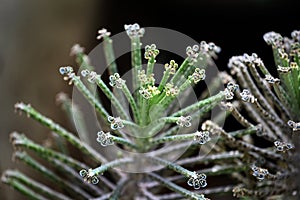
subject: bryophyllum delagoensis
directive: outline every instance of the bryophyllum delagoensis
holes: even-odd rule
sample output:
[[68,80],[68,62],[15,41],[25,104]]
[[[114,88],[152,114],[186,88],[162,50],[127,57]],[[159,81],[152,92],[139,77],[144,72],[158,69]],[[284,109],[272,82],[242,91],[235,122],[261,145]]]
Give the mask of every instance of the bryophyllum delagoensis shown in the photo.
[[[55,135],[52,139],[52,148],[35,143],[23,134],[15,132],[11,133],[10,138],[15,149],[14,158],[23,162],[39,172],[57,188],[35,180],[17,170],[8,170],[3,173],[1,180],[30,198],[37,199],[131,199],[139,200],[190,199],[240,198],[245,199],[295,199],[299,197],[298,169],[300,116],[299,63],[300,49],[299,45],[300,31],[293,31],[290,38],[282,37],[279,33],[271,32],[264,35],[265,42],[272,47],[275,63],[266,65],[257,54],[233,56],[228,63],[228,72],[220,72],[210,81],[205,82],[208,77],[207,72],[221,49],[213,43],[202,42],[186,47],[186,57],[181,61],[170,60],[162,65],[163,74],[156,74],[156,68],[160,67],[156,60],[162,53],[158,44],[142,44],[143,36],[147,30],[136,24],[124,26],[131,48],[132,80],[127,79],[117,65],[113,47],[111,33],[105,29],[101,29],[97,38],[103,43],[108,75],[98,73],[96,68],[92,66],[90,57],[84,53],[84,48],[77,44],[72,47],[70,55],[75,57],[80,69],[69,66],[61,66],[58,71],[68,83],[76,88],[95,109],[101,129],[89,134],[84,118],[84,112],[63,93],[58,94],[57,100],[70,118],[76,117],[77,130],[81,132],[80,139],[61,125],[43,115],[29,104],[19,103],[15,105],[16,111],[23,113],[50,129]],[[191,92],[197,93],[195,102],[184,106],[177,102],[181,101],[186,102]],[[132,173],[120,170],[125,166],[135,171],[135,167],[145,168],[144,173]],[[117,157],[112,159],[107,156],[112,147],[118,148]],[[67,142],[73,145],[80,156],[68,151]],[[177,150],[183,150],[182,154],[175,159],[169,159]],[[141,157],[129,156],[124,151],[143,155],[141,162]],[[224,110],[213,117],[211,113],[216,108]],[[227,130],[226,123],[232,123],[231,131]],[[228,119],[223,128],[221,123],[224,117]],[[92,88],[96,88],[101,94],[94,94]],[[150,166],[163,166],[154,170]],[[237,129],[232,131],[232,127],[242,127]],[[216,89],[212,93],[208,88]]]

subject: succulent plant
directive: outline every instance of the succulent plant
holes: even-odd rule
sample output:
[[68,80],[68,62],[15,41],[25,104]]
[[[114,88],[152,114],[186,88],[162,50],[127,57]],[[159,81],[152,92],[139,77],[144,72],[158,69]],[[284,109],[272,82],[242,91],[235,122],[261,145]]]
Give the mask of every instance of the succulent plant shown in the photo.
[[[97,39],[102,40],[108,71],[108,76],[97,73],[84,49],[78,45],[72,46],[71,55],[75,56],[80,69],[77,74],[71,66],[59,67],[59,73],[80,92],[95,110],[100,129],[90,134],[83,110],[64,94],[60,93],[57,99],[71,119],[76,118],[76,125],[80,138],[76,136],[57,123],[43,115],[28,104],[20,103],[15,104],[16,110],[41,123],[57,135],[52,149],[33,142],[23,134],[15,132],[9,136],[15,149],[14,158],[20,160],[41,173],[47,180],[52,181],[52,185],[36,181],[17,170],[8,170],[3,173],[1,180],[32,199],[116,199],[156,200],[171,199],[215,199],[219,198],[268,199],[297,198],[299,191],[297,180],[298,171],[297,132],[300,128],[299,118],[300,106],[299,47],[300,31],[293,31],[291,40],[273,32],[265,34],[264,38],[268,45],[272,45],[277,73],[273,69],[271,74],[256,54],[231,57],[228,65],[230,73],[220,72],[212,77],[207,74],[220,48],[213,43],[203,42],[186,48],[186,57],[180,65],[173,60],[164,65],[164,71],[161,78],[156,73],[156,59],[160,54],[159,46],[148,44],[142,48],[141,39],[146,31],[137,24],[125,25],[125,30],[131,41],[131,49],[132,75],[129,79],[119,71],[115,59],[110,33],[105,29],[100,30]],[[231,123],[241,127],[233,131],[228,131],[222,127],[222,122],[227,116]],[[66,152],[66,140],[79,150],[81,156]],[[195,98],[195,102],[190,103],[191,96]],[[41,158],[47,162],[40,162],[36,157]]]

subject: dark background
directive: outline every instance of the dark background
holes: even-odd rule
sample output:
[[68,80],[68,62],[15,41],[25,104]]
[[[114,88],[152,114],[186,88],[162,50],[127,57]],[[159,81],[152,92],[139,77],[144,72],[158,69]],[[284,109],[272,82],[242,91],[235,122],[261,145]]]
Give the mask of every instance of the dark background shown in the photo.
[[290,36],[290,32],[299,27],[299,1],[267,0],[209,0],[199,1],[191,0],[181,1],[177,0],[171,1],[155,1],[113,1],[108,5],[107,10],[112,11],[107,13],[105,23],[105,27],[109,27],[110,30],[118,32],[123,30],[123,24],[128,23],[138,22],[143,26],[152,26],[163,27],[173,29],[183,33],[191,37],[200,42],[202,40],[213,42],[221,47],[222,51],[217,62],[219,67],[223,69],[227,66],[228,60],[231,56],[255,52],[263,58],[268,63],[273,64],[270,57],[272,54],[269,47],[265,44],[262,38],[264,33],[271,31],[278,32],[286,36]]
[[[15,168],[16,164],[11,162],[12,149],[8,139],[9,133],[15,130],[26,133],[33,140],[41,142],[47,137],[48,130],[29,119],[15,115],[13,105],[18,101],[23,101],[32,104],[43,113],[61,123],[67,123],[63,114],[55,104],[55,94],[61,91],[70,92],[72,88],[67,86],[57,71],[60,65],[74,64],[73,58],[69,57],[69,49],[76,42],[86,47],[87,52],[95,47],[99,42],[95,39],[98,29],[105,27],[114,34],[123,31],[124,24],[138,23],[145,27],[162,27],[176,30],[185,34],[200,42],[201,40],[212,41],[222,48],[219,58],[216,62],[220,69],[226,69],[228,60],[231,56],[255,52],[262,58],[267,66],[273,65],[271,48],[264,43],[262,37],[265,32],[275,31],[287,36],[295,29],[299,29],[299,3],[295,1],[273,0],[213,0],[159,1],[155,0],[149,1],[120,1],[114,0],[100,1],[68,0],[57,2],[52,1],[44,2],[32,0],[25,1],[9,0],[0,0],[0,123],[0,150],[2,154],[0,162],[0,172],[9,167]],[[0,199],[25,199],[15,194],[14,190],[0,183]],[[17,164],[20,168],[24,165]]]

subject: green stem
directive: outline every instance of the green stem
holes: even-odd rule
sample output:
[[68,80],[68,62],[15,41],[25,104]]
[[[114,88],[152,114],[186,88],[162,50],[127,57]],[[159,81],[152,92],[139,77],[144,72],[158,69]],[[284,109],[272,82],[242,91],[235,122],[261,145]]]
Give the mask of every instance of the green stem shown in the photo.
[[139,123],[140,117],[139,118],[139,113],[137,105],[133,97],[126,84],[123,84],[122,90],[129,103],[131,107],[134,118],[134,121],[137,123]]
[[110,115],[108,113],[102,105],[88,89],[83,83],[78,76],[74,76],[73,78],[72,76],[72,80],[74,84],[78,89],[86,98],[92,106],[95,106],[96,111],[103,117],[104,121],[106,121],[108,116]]
[[54,122],[50,119],[44,116],[37,111],[29,105],[27,105],[23,103],[19,103],[15,105],[16,109],[20,110],[24,112],[30,117],[36,120],[53,131],[59,135],[64,138],[80,150],[98,162],[106,162],[106,159],[101,155],[89,146],[82,142],[76,137],[58,124]]
[[103,174],[104,172],[109,170],[109,169],[123,165],[129,164],[135,161],[131,158],[123,158],[121,159],[117,159],[113,161],[103,164],[97,168],[93,169],[93,170],[95,174],[96,175]]
[[229,134],[236,138],[241,138],[246,135],[250,135],[255,134],[259,131],[263,131],[259,129],[263,128],[259,125],[255,125],[257,126],[252,126],[246,129],[238,130],[239,131],[228,132],[228,134]]
[[149,176],[163,185],[173,191],[179,193],[188,198],[194,200],[205,200],[206,198],[202,195],[197,194],[179,186],[158,175],[154,173],[147,173],[148,177]]
[[178,125],[175,126],[165,131],[160,134],[160,137],[170,136],[178,132],[180,128]]
[[179,89],[180,93],[184,91],[189,87],[191,86],[191,81],[188,79],[186,79],[184,83],[180,85]]
[[154,66],[155,62],[155,58],[153,57],[151,57],[148,61],[147,66],[147,70],[146,75],[149,76],[153,73]]
[[225,103],[226,109],[226,111],[228,111],[241,125],[245,127],[249,127],[253,126],[247,119],[243,117],[243,116],[233,104],[229,103],[227,103],[226,105]]
[[153,145],[156,144],[165,143],[175,141],[181,141],[190,140],[194,138],[197,134],[196,133],[192,133],[190,134],[183,134],[172,136],[167,136],[158,138],[151,141]]
[[290,103],[288,100],[288,95],[287,95],[285,90],[283,89],[281,85],[277,84],[274,84],[272,85],[277,96],[284,105],[286,107],[290,107],[288,106]]
[[[66,113],[67,114],[70,121],[77,130],[78,134],[86,143],[90,143],[90,139],[88,135],[88,132],[86,124],[83,116],[84,116],[82,112],[77,105],[73,103],[71,99],[64,93],[59,93],[56,98],[57,102],[60,103],[62,108]],[[62,152],[67,152],[67,148],[65,147],[63,148],[66,149]]]
[[148,121],[149,113],[149,100],[144,98],[143,97],[142,101],[141,114],[141,119],[140,123],[142,127],[143,126],[147,125]]
[[115,56],[112,43],[113,43],[112,39],[109,36],[105,35],[103,37],[103,47],[106,60],[107,66],[108,64],[108,69],[111,75],[115,73],[118,73],[117,66],[115,60]]
[[35,143],[30,140],[24,135],[22,133],[22,135],[16,132],[12,132],[10,136],[12,143],[15,147],[17,147],[21,146],[31,150],[35,152],[40,156],[44,158],[51,157],[55,158],[66,164],[71,167],[77,169],[85,168],[85,165],[82,163],[70,157],[60,153],[54,151],[50,149],[44,147]]
[[[164,97],[157,103],[159,104],[163,107],[161,108],[168,108],[173,101],[176,97],[177,96],[167,96],[164,92]],[[187,79],[179,88],[179,95],[184,91],[190,86],[191,86],[191,84],[190,80]]]
[[243,76],[245,80],[245,83],[248,87],[251,92],[259,101],[263,107],[267,109],[270,114],[278,118],[279,120],[279,118],[273,107],[271,106],[270,105],[266,99],[266,98],[259,90],[250,74],[248,69],[246,65],[243,65],[241,68],[240,73],[241,71],[241,76]]
[[267,68],[266,68],[264,64],[262,64],[258,65],[258,66],[261,72],[265,75],[271,75]]
[[198,156],[187,158],[181,159],[177,161],[176,160],[176,164],[181,165],[200,164],[209,163],[223,161],[227,161],[232,160],[237,158],[241,159],[243,156],[243,154],[242,154],[237,151],[232,151],[228,152],[221,153],[205,156]]
[[279,56],[279,53],[277,48],[272,47],[274,60],[275,61],[275,65],[278,66],[283,66],[282,60]]
[[122,190],[129,180],[126,178],[122,179],[121,179],[117,185],[116,189],[112,192],[109,198],[109,200],[116,200],[120,199],[120,196],[122,192]]
[[[61,173],[66,175],[66,177],[71,178],[78,183],[82,185],[80,186],[90,194],[95,195],[93,196],[98,196],[103,194],[103,191],[99,188],[92,184],[82,184],[82,180],[81,177],[78,176],[78,172],[73,168],[67,165],[60,160],[57,159],[53,157],[47,156],[40,156],[56,168]],[[116,187],[110,183],[105,177],[101,177],[101,181],[107,185],[103,185],[102,189],[105,190],[105,189],[108,190],[108,188],[113,189]],[[83,165],[84,168],[88,168],[88,166]]]
[[147,135],[151,137],[153,136],[164,127],[166,123],[176,123],[178,119],[178,117],[163,117],[161,118],[156,120],[152,122],[151,123],[151,124],[147,126],[147,130],[145,131],[149,134]]
[[120,144],[127,146],[134,149],[138,149],[138,147],[133,143],[125,139],[119,137],[113,136],[111,136],[112,141],[113,141]]
[[215,133],[220,133],[221,135],[228,144],[229,145],[236,148],[241,151],[246,152],[252,151],[257,153],[268,158],[280,160],[284,160],[284,159],[281,155],[277,154],[270,150],[269,149],[257,147],[251,144],[241,140],[238,140],[231,135],[226,132],[220,127],[211,121],[207,120],[204,124],[208,131]]
[[293,110],[298,110],[300,109],[297,100],[297,95],[296,91],[300,90],[298,89],[300,88],[295,88],[295,84],[294,86],[293,81],[292,73],[290,72],[286,73],[279,74],[282,81],[285,87],[284,88],[287,94],[288,102],[290,103],[289,106],[293,112]]
[[179,68],[176,72],[172,78],[170,82],[174,84],[175,85],[177,85],[178,80],[179,80],[186,70],[190,63],[188,58],[186,58],[180,66]]
[[[117,65],[115,61],[115,56],[112,43],[114,42],[112,40],[109,36],[105,35],[103,37],[103,46],[106,62],[106,63],[108,66],[109,74],[112,75],[116,73],[118,73]],[[126,105],[125,103],[125,99],[121,91],[119,90],[115,90],[115,95],[117,99],[118,99],[121,104],[122,105]]]
[[177,85],[181,85],[183,83],[188,79],[189,75],[191,75],[194,71],[196,67],[197,66],[192,65],[188,65],[188,67],[186,69],[184,73],[179,80],[178,79]]
[[123,119],[130,120],[129,115],[122,106],[119,101],[106,85],[103,81],[99,75],[98,74],[95,80],[96,83],[107,97],[115,107],[117,111]]
[[224,100],[225,96],[223,90],[216,95],[213,96],[197,102],[183,109],[172,114],[172,116],[180,116],[188,114],[190,114],[207,105],[210,104],[217,102],[222,102],[220,101]]
[[158,90],[162,92],[162,91],[164,88],[170,76],[170,69],[167,69],[166,72],[165,70],[161,81],[158,87]]
[[[85,192],[81,187],[76,186],[76,184],[74,184],[68,181],[66,181],[59,177],[51,171],[31,157],[25,152],[18,152],[18,151],[14,153],[15,158],[16,158],[22,161],[26,164],[39,172],[44,176],[48,178],[53,182],[57,184],[62,188],[64,188],[75,196],[79,199],[88,199],[92,197],[89,193]],[[93,189],[94,193],[96,191],[97,194],[99,194],[99,190],[94,188],[89,187],[89,189]],[[76,175],[72,174],[73,179],[75,179],[74,176],[78,179],[78,174],[76,173]],[[52,164],[54,161],[50,159],[46,156],[45,160],[51,160]],[[67,166],[63,164],[64,168]]]
[[83,69],[93,70],[95,68],[92,66],[88,64],[90,63],[87,63],[85,58],[87,58],[87,55],[83,53],[78,53],[76,56],[76,61],[80,67],[83,67]]
[[[226,185],[228,186],[223,186],[211,188],[208,188],[203,191],[203,194],[206,195],[213,194],[217,194],[221,195],[227,193],[231,193],[233,189],[236,186],[230,185]],[[174,199],[172,200],[179,199],[183,196],[180,194],[176,193],[172,193],[170,194],[166,194],[157,196],[158,199],[161,200],[169,200]],[[245,198],[244,200],[246,200]]]
[[46,198],[35,192],[31,189],[18,181],[12,178],[6,177],[2,177],[1,180],[2,182],[7,184],[14,188],[14,189],[18,191],[29,198],[29,199],[34,200],[47,200]]
[[44,185],[28,177],[22,173],[18,171],[14,170],[8,170],[5,172],[5,176],[8,178],[14,179],[22,184],[23,184],[36,191],[40,194],[44,195],[50,198],[50,199],[65,200],[70,200],[72,199],[68,197],[63,194],[59,193]]
[[271,89],[262,78],[258,72],[255,65],[250,65],[250,71],[252,75],[256,81],[257,84],[262,91],[266,97],[270,104],[274,104],[279,110],[280,113],[282,113],[281,115],[286,121],[290,118],[287,109],[282,104],[279,100],[271,90]]
[[123,122],[124,126],[128,126],[136,130],[137,132],[140,128],[140,126],[133,122],[132,121],[122,120],[122,124]]
[[139,88],[139,85],[137,77],[138,73],[142,68],[141,51],[141,47],[140,38],[138,37],[134,37],[132,38],[131,39],[131,48],[132,64],[133,70],[132,68],[133,89],[134,91]]
[[169,146],[166,147],[156,151],[151,154],[151,155],[156,156],[162,156],[166,155],[171,154],[176,151],[179,150],[190,148],[193,149],[193,148],[197,148],[199,145],[195,143],[194,144],[190,144],[192,143],[188,141],[187,142],[183,142]]
[[297,105],[299,105],[300,101],[299,103],[300,96],[299,79],[298,80],[299,70],[299,66],[296,68],[292,68],[291,74],[292,78],[292,85],[294,86],[293,90],[294,88],[295,97],[297,98],[293,99],[294,101],[293,103]]
[[181,166],[169,161],[156,157],[148,157],[150,160],[158,164],[165,166],[170,169],[188,178],[192,177],[194,176],[194,172],[193,172],[182,167]]

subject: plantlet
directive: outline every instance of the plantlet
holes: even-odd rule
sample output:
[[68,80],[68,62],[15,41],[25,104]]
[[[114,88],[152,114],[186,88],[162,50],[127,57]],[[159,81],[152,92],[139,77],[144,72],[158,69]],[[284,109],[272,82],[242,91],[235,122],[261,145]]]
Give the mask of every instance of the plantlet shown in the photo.
[[[1,180],[32,199],[150,199],[154,200],[171,199],[203,199],[233,196],[246,199],[289,198],[297,198],[299,189],[294,176],[298,174],[298,165],[293,160],[297,155],[297,141],[293,139],[299,129],[300,94],[299,87],[299,46],[300,34],[297,30],[292,33],[292,39],[284,38],[275,32],[267,33],[264,37],[265,41],[272,46],[278,77],[271,74],[256,54],[231,57],[228,65],[231,75],[222,71],[216,77],[210,78],[207,73],[220,49],[213,43],[202,42],[198,45],[186,47],[186,57],[180,65],[173,59],[164,64],[162,77],[158,79],[156,59],[161,53],[158,45],[148,44],[143,47],[141,43],[145,30],[137,24],[125,25],[125,30],[130,39],[132,68],[130,80],[118,70],[110,35],[105,29],[100,30],[97,39],[102,39],[108,76],[98,74],[80,45],[74,45],[71,51],[80,67],[76,74],[72,66],[59,67],[59,72],[70,85],[74,85],[95,110],[100,126],[94,133],[89,133],[83,111],[64,94],[58,95],[58,100],[71,118],[75,118],[80,139],[60,125],[40,113],[28,104],[20,103],[15,104],[16,110],[36,120],[58,135],[60,139],[54,146],[66,148],[63,141],[67,141],[80,151],[83,157],[79,159],[74,155],[42,146],[33,142],[24,135],[15,132],[11,134],[11,142],[16,149],[14,157],[32,167],[59,187],[54,187],[37,182],[16,170],[6,170]],[[236,124],[240,124],[243,128],[233,131],[228,131],[222,127],[222,119],[233,115]],[[30,151],[49,163],[44,165],[26,152]],[[202,95],[194,95],[196,101],[191,103],[187,100],[200,89]],[[257,141],[264,141],[264,146],[256,145]],[[221,107],[224,112],[214,112]]]

